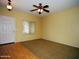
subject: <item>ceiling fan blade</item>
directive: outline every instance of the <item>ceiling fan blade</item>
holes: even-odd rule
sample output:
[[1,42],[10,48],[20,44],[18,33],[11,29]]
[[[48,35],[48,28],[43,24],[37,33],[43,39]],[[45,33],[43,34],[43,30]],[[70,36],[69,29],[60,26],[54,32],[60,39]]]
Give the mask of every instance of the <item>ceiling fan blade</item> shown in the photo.
[[50,8],[48,7],[50,6],[46,5],[42,8]]
[[51,11],[44,9],[43,10],[48,13]]
[[32,11],[30,12],[35,11],[39,9],[34,9],[29,11]]
[[38,6],[34,5],[33,4],[34,7],[39,8]]

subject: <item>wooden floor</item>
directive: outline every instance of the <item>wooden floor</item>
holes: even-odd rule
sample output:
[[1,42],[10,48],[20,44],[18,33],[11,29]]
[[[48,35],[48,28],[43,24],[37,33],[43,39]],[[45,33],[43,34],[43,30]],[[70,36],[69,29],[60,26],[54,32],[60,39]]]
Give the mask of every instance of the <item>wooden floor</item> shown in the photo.
[[79,48],[77,48],[65,45],[53,42],[46,40],[41,39],[37,40],[27,41],[25,42],[13,44],[5,45],[2,46],[1,44],[0,49],[0,59],[39,59],[37,58],[42,59],[79,59]]
[[3,46],[0,47],[0,59],[38,59],[33,53],[26,48],[21,45],[20,43],[15,43],[17,44],[11,44]]

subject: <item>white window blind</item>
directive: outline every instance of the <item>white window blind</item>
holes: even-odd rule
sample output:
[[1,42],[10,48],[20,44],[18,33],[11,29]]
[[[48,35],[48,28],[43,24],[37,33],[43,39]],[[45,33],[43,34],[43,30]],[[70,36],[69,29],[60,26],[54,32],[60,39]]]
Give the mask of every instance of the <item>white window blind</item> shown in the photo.
[[23,25],[24,27],[23,32],[27,34],[31,34],[35,33],[35,22],[26,21],[25,20]]

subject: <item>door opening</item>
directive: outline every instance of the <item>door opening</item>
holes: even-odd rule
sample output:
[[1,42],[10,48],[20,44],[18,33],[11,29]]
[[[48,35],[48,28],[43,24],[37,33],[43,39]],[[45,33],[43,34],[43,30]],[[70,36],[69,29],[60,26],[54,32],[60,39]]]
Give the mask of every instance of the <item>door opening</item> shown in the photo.
[[4,44],[14,42],[16,41],[16,19],[12,17],[6,16],[0,16],[0,44]]

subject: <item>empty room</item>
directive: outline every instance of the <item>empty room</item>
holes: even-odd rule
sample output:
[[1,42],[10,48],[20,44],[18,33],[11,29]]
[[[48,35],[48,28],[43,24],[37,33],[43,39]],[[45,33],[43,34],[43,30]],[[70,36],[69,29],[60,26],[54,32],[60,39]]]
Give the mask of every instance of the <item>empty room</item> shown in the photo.
[[79,0],[0,0],[0,59],[79,59]]

